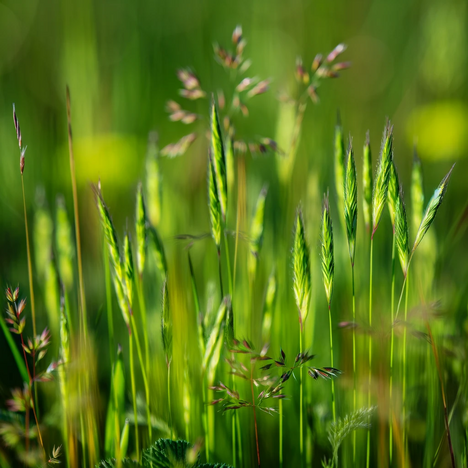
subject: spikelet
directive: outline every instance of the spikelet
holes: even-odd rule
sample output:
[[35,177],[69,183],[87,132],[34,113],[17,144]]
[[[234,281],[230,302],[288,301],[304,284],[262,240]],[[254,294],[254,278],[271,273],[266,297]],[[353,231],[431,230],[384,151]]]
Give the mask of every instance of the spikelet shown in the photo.
[[409,233],[406,212],[403,198],[403,194],[399,191],[396,203],[395,216],[395,225],[396,244],[403,275],[406,276],[409,262]]
[[224,340],[226,344],[228,350],[234,349],[235,336],[234,329],[234,317],[233,313],[232,302],[228,295],[226,298],[226,321],[224,329]]
[[294,239],[293,252],[293,285],[295,296],[296,304],[298,308],[301,328],[307,317],[311,293],[311,277],[309,251],[306,239],[303,219],[301,210],[298,209],[296,218]]
[[267,285],[264,307],[263,308],[262,336],[263,342],[269,342],[270,338],[271,325],[273,320],[273,316],[274,312],[277,294],[277,284],[276,273],[274,268],[269,277]]
[[386,204],[391,171],[391,165],[393,158],[393,128],[390,123],[390,121],[388,121],[384,130],[380,156],[374,186],[372,198],[372,237],[373,237],[377,229],[385,203]]
[[129,307],[125,293],[125,286],[126,282],[124,276],[119,250],[118,243],[117,234],[107,207],[101,193],[100,188],[94,186],[97,206],[109,251],[113,275],[113,281],[119,305],[125,322],[130,334],[130,319],[131,311]]
[[221,209],[218,192],[214,166],[210,155],[208,162],[208,198],[210,211],[211,229],[212,235],[219,253],[221,238]]
[[265,208],[265,204],[267,193],[267,188],[265,185],[261,191],[257,200],[255,211],[250,230],[250,244],[251,254],[248,258],[248,270],[251,279],[255,278],[258,260],[263,241]]
[[390,177],[388,191],[387,202],[391,221],[394,231],[395,229],[395,220],[397,205],[399,203],[400,193],[400,187],[398,174],[393,160],[391,164]]
[[227,190],[227,184],[226,161],[224,147],[222,139],[220,122],[214,99],[212,97],[211,112],[211,142],[212,160],[216,181],[216,186],[218,191],[218,195],[223,221],[226,222],[227,201],[228,197]]
[[173,336],[172,327],[172,322],[170,310],[169,298],[167,284],[167,278],[163,285],[163,289],[162,298],[163,296],[162,311],[161,326],[162,334],[163,346],[166,357],[166,362],[169,367],[172,359],[172,340]]
[[142,186],[140,183],[137,190],[136,207],[136,230],[137,252],[137,265],[138,273],[141,277],[143,273],[145,264],[146,256],[146,211],[143,194]]
[[345,173],[345,147],[343,131],[340,121],[339,115],[338,114],[337,123],[335,127],[334,146],[334,162],[335,184],[337,196],[339,212],[344,213],[344,195]]
[[126,296],[128,301],[131,308],[133,304],[133,288],[134,272],[133,257],[131,245],[130,238],[127,232],[124,237],[124,242],[123,247],[124,251],[125,287]]
[[149,225],[147,228],[147,232],[150,242],[149,244],[154,255],[156,262],[157,267],[163,279],[167,274],[167,264],[165,252],[164,245],[157,229],[153,226]]
[[158,227],[160,222],[162,203],[162,188],[160,170],[160,164],[159,153],[157,145],[158,136],[156,132],[150,132],[148,139],[148,147],[146,161],[146,196],[148,212],[148,217],[152,225]]
[[73,287],[73,273],[74,269],[73,262],[75,251],[73,240],[72,229],[70,225],[65,205],[65,202],[62,196],[58,196],[56,202],[56,220],[55,243],[57,255],[57,260],[59,276],[67,292]]
[[455,164],[454,164],[450,170],[440,183],[433,195],[429,201],[417,232],[413,247],[411,252],[414,252],[422,240],[427,231],[431,225],[443,200],[443,198],[447,189],[449,180]]
[[329,308],[330,306],[333,289],[334,273],[334,249],[333,234],[332,221],[330,215],[328,193],[324,197],[322,214],[321,235],[321,250],[322,268],[323,280]]
[[348,247],[351,263],[354,266],[356,241],[357,219],[358,206],[357,201],[357,176],[354,155],[351,142],[350,143],[348,153],[344,191],[345,201],[345,213],[344,211],[346,228],[348,243]]
[[413,232],[417,232],[424,213],[424,202],[423,179],[421,162],[415,148],[414,154],[411,178],[411,227]]
[[367,132],[366,139],[363,150],[363,210],[365,226],[368,232],[371,223],[372,201],[373,178],[372,171],[372,157],[371,153],[369,132]]

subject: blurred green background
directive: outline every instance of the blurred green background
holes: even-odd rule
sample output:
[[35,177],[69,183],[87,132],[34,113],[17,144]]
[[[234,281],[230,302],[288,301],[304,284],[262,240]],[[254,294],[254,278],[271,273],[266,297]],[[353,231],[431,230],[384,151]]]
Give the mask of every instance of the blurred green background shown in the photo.
[[[353,137],[359,175],[365,134],[369,129],[375,164],[386,116],[394,123],[395,159],[408,201],[414,143],[422,160],[426,200],[453,163],[457,162],[444,203],[433,226],[440,260],[437,264],[434,287],[425,292],[424,302],[440,298],[448,317],[439,333],[444,337],[466,335],[468,284],[468,237],[464,228],[467,201],[468,137],[468,3],[462,0],[385,1],[307,1],[255,0],[231,2],[212,1],[67,1],[9,0],[0,3],[0,283],[19,283],[27,295],[27,271],[18,151],[12,119],[12,102],[16,108],[27,150],[25,176],[27,202],[32,226],[37,188],[41,187],[52,212],[57,194],[63,194],[71,217],[72,207],[66,124],[65,86],[69,84],[72,100],[72,116],[84,256],[85,283],[91,324],[105,300],[100,230],[91,187],[99,178],[116,227],[121,234],[127,222],[133,226],[135,191],[138,181],[143,180],[148,131],[157,130],[161,147],[173,142],[190,131],[183,124],[170,122],[164,106],[169,98],[181,101],[176,69],[189,66],[197,73],[203,89],[214,91],[226,85],[226,71],[213,59],[213,43],[229,44],[234,27],[241,23],[247,43],[245,55],[253,60],[248,75],[271,79],[270,91],[251,100],[249,117],[237,127],[251,135],[276,137],[279,105],[278,92],[294,89],[295,58],[300,55],[308,65],[318,52],[326,54],[341,41],[349,46],[342,58],[353,63],[338,80],[329,80],[319,88],[320,104],[309,106],[304,119],[302,137],[289,192],[289,209],[281,219],[275,206],[282,195],[276,190],[275,155],[247,157],[247,221],[263,182],[269,182],[273,193],[267,207],[264,248],[266,261],[255,293],[260,310],[266,280],[277,255],[289,259],[295,205],[303,203],[312,255],[317,263],[321,196],[329,186],[333,197],[333,134],[338,109],[345,131]],[[164,203],[160,229],[170,260],[180,280],[181,303],[189,306],[181,316],[194,322],[184,246],[173,237],[180,233],[201,234],[209,231],[206,185],[206,141],[200,137],[183,157],[162,160]],[[336,320],[349,320],[349,262],[344,249],[337,249]],[[209,299],[204,285],[216,281],[215,250],[208,240],[193,247],[204,302]],[[374,271],[388,280],[390,274],[391,228],[387,218],[378,231]],[[289,307],[290,328],[281,338],[293,354],[297,322],[291,290],[291,278],[284,274],[281,314]],[[18,383],[5,341],[0,339],[0,400],[8,397],[9,389]],[[367,253],[361,214],[358,227],[362,260],[357,288],[362,287],[362,302],[366,305]],[[155,349],[159,349],[159,282],[148,288],[154,300],[152,330]],[[108,346],[100,342],[98,374],[104,394],[108,386]],[[326,307],[317,264],[314,279],[314,310]],[[332,201],[337,242],[345,242],[336,207]],[[38,284],[39,323],[46,324],[41,288]],[[189,331],[175,325],[176,342],[183,343]],[[208,100],[203,100],[190,108],[207,116]],[[271,427],[261,435],[264,448],[271,442]],[[385,281],[377,283],[376,297],[389,290]],[[329,342],[320,334],[312,351]],[[221,459],[230,445],[227,435],[219,454]],[[98,334],[107,331],[103,317],[97,325]],[[358,302],[358,316],[366,317],[366,307]],[[182,352],[175,378],[183,371]],[[237,325],[242,334],[248,328],[241,320]],[[203,122],[190,126],[203,133]],[[338,357],[336,361],[341,368],[350,365]],[[448,390],[450,402],[459,387]],[[327,346],[321,354],[322,362],[329,355]],[[323,319],[316,319],[316,335]]]

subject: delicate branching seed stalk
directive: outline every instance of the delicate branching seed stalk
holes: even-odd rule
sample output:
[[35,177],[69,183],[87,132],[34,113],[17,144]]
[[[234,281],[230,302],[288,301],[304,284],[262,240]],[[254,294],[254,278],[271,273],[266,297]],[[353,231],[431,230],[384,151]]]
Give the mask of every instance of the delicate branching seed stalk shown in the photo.
[[160,223],[162,207],[162,187],[160,169],[160,163],[159,152],[157,144],[158,136],[156,132],[150,132],[148,139],[148,145],[146,161],[146,191],[148,207],[148,217],[152,225],[158,227]]
[[248,272],[252,282],[256,275],[257,266],[263,241],[264,230],[265,204],[267,192],[267,187],[264,185],[258,197],[250,231],[250,246],[251,254],[248,258]]
[[366,139],[363,150],[363,198],[362,196],[363,204],[363,210],[365,226],[367,231],[369,231],[372,218],[372,193],[373,185],[372,162],[372,157],[371,152],[369,132],[367,132]]
[[345,176],[345,162],[346,154],[343,130],[340,120],[339,114],[338,113],[337,122],[335,127],[334,146],[334,163],[335,185],[337,194],[338,206],[340,213],[344,212],[345,194],[344,196]]
[[[352,285],[353,332],[353,350],[353,411],[356,411],[357,398],[356,393],[356,326],[356,309],[354,285],[354,267],[356,243],[357,219],[358,206],[357,199],[357,176],[354,155],[351,140],[350,142],[348,152],[344,192],[345,196],[345,221],[348,243],[348,247],[351,265]],[[355,463],[356,455],[356,434],[353,432],[353,463]]]
[[[324,196],[322,215],[321,234],[321,251],[322,269],[323,281],[327,298],[329,321],[330,354],[331,366],[334,367],[333,338],[333,331],[331,311],[331,302],[333,290],[334,274],[334,252],[333,231],[332,222],[330,214],[328,194]],[[335,392],[334,382],[332,379],[332,407],[333,421],[336,421],[336,415]]]
[[267,285],[264,305],[263,310],[262,333],[262,338],[265,343],[270,342],[270,334],[273,318],[276,301],[277,293],[277,285],[276,272],[274,268],[269,277]]

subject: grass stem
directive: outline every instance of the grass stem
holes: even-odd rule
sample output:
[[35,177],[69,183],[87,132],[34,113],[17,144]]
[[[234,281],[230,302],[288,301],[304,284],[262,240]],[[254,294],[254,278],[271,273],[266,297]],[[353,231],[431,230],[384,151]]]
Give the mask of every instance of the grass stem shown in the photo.
[[[299,368],[300,384],[300,412],[299,417],[300,425],[299,429],[300,433],[299,441],[300,439],[300,454],[301,468],[304,464],[304,448],[303,425],[303,371],[302,366]],[[300,324],[299,343],[300,353],[302,356],[303,350],[303,338],[302,321]]]
[[[373,267],[373,234],[370,241],[370,266],[369,289],[369,332],[368,355],[368,367],[369,365],[368,374],[368,407],[372,406],[371,405],[371,394],[372,372],[372,309]],[[370,437],[371,439],[370,428],[367,432],[366,464],[366,468],[370,468]]]
[[389,427],[389,456],[390,466],[392,465],[393,445],[393,372],[394,350],[394,306],[395,284],[395,268],[396,258],[395,254],[396,240],[395,230],[394,229],[392,243],[392,268],[391,291],[391,330],[390,353],[390,365],[389,388],[389,404],[390,408]]
[[[356,308],[355,291],[355,287],[354,264],[352,264],[352,298],[353,320],[353,329],[352,333],[353,347],[353,412],[355,412],[357,408],[356,393],[356,381],[357,377],[356,370]],[[353,467],[356,463],[356,431],[353,431]]]
[[134,415],[135,438],[136,452],[136,456],[138,461],[140,460],[139,451],[139,445],[138,422],[138,416],[137,407],[136,392],[135,379],[134,362],[133,339],[132,334],[129,334],[129,346],[130,366],[131,384]]

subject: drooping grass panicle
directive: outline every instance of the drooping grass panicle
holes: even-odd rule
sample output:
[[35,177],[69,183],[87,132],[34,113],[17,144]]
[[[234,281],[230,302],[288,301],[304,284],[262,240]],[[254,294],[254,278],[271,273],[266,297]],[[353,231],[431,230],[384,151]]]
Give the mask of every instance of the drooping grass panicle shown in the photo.
[[396,212],[397,206],[399,202],[400,192],[400,186],[398,174],[394,161],[392,161],[391,166],[390,173],[390,177],[388,189],[387,201],[391,222],[394,230],[395,230],[396,216]]
[[123,249],[124,251],[125,288],[126,296],[128,301],[131,308],[133,304],[133,292],[134,270],[133,257],[130,236],[127,231],[124,237]]
[[363,209],[364,219],[366,230],[369,230],[370,225],[372,216],[372,196],[373,184],[372,161],[372,156],[371,152],[369,130],[366,134],[366,138],[363,150],[363,198],[362,196],[363,204]]
[[162,303],[162,309],[161,326],[163,346],[166,357],[166,362],[169,367],[172,359],[172,341],[173,339],[172,322],[167,284],[167,279],[163,282]]
[[384,130],[380,155],[374,186],[372,198],[372,237],[373,237],[377,229],[383,209],[387,201],[388,189],[391,171],[391,165],[393,158],[393,127],[388,120]]
[[357,199],[357,177],[356,168],[351,139],[350,141],[347,160],[345,183],[344,192],[345,200],[344,209],[345,209],[344,213],[349,252],[351,263],[354,266],[356,241],[357,221],[358,208]]
[[335,128],[334,145],[334,162],[335,184],[338,202],[338,207],[341,214],[344,210],[344,203],[345,169],[345,160],[346,154],[344,136],[339,114],[338,114]]
[[408,267],[409,257],[409,231],[404,200],[402,191],[400,190],[396,201],[395,218],[395,228],[396,244],[403,275],[406,276]]
[[416,147],[415,146],[414,151],[413,163],[411,177],[411,227],[413,232],[417,232],[418,229],[424,214],[424,197],[423,182],[422,165],[417,153]]
[[264,185],[258,197],[250,231],[250,246],[251,254],[248,261],[248,268],[251,278],[254,278],[256,272],[258,259],[263,241],[264,229],[265,205],[268,188]]
[[270,334],[273,318],[277,294],[277,286],[276,271],[274,267],[268,280],[263,311],[262,334],[263,342],[269,342],[270,338]]
[[143,273],[145,264],[146,256],[146,209],[143,195],[143,191],[141,183],[140,183],[137,190],[136,205],[136,231],[137,253],[137,267],[139,276],[141,277]]
[[218,195],[223,221],[226,221],[227,202],[228,198],[227,188],[227,184],[226,161],[219,117],[214,98],[212,96],[211,109],[211,140],[212,160],[216,181],[216,186],[218,191]]
[[307,317],[311,293],[311,278],[310,255],[305,233],[304,223],[301,208],[298,208],[295,225],[293,252],[293,285],[296,303],[299,313],[299,318],[301,329]]
[[151,251],[153,252],[157,267],[160,272],[162,278],[165,278],[167,275],[167,263],[164,245],[160,236],[159,232],[156,227],[151,225],[147,225],[147,232],[149,241],[149,246],[151,247]]
[[450,170],[447,174],[442,180],[429,201],[417,232],[413,247],[412,248],[412,252],[414,252],[422,240],[424,236],[430,227],[433,221],[442,202],[448,186],[449,180],[455,164],[450,168]]
[[59,275],[67,292],[72,288],[74,279],[74,270],[73,261],[75,253],[72,228],[69,221],[64,199],[63,196],[58,196],[56,202],[56,215],[55,238],[55,244],[57,255],[57,260]]
[[321,235],[321,252],[322,268],[323,280],[329,308],[330,306],[333,289],[334,273],[334,252],[333,229],[329,206],[329,198],[327,193],[324,197],[322,214]]
[[148,138],[148,145],[146,161],[146,196],[148,212],[148,217],[152,225],[158,227],[161,219],[162,203],[162,187],[160,169],[160,162],[158,146],[158,134],[155,132],[150,132]]
[[217,187],[217,183],[214,166],[211,155],[210,155],[208,159],[208,199],[210,211],[211,228],[212,236],[214,240],[217,247],[219,254],[221,239],[221,209]]

